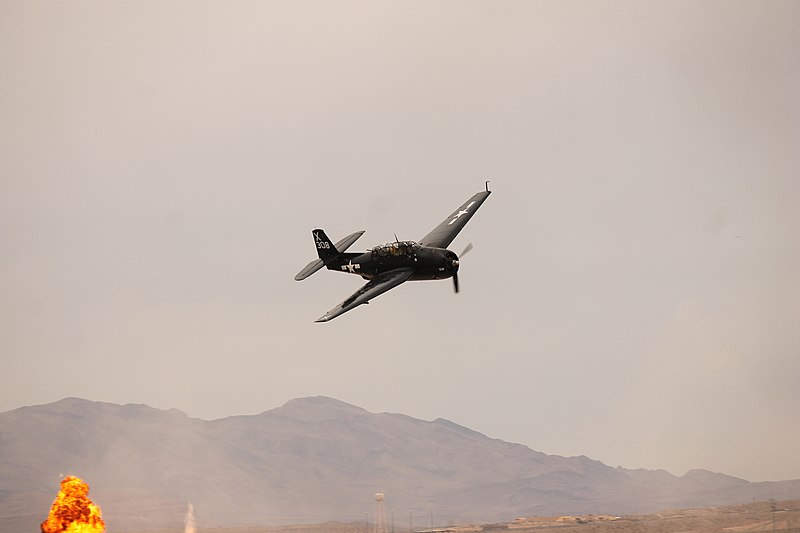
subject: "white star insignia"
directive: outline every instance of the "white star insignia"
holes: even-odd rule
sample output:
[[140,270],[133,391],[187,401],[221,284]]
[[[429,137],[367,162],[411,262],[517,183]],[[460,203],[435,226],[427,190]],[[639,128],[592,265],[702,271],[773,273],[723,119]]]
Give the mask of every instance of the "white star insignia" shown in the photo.
[[355,270],[360,270],[360,264],[353,264],[351,259],[348,264],[344,265],[341,267],[343,271],[347,271],[351,273],[355,273],[357,271]]
[[468,213],[468,209],[475,203],[475,201],[471,201],[463,210],[459,210],[455,215],[454,213],[454,218],[447,224],[450,225],[460,218],[463,215]]

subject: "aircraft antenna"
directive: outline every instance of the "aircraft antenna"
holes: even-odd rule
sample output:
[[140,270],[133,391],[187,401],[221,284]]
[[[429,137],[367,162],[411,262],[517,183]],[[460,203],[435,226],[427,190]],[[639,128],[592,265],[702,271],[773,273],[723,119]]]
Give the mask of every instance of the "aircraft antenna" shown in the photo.
[[489,192],[489,188],[488,185],[490,181],[488,180],[486,181],[485,182],[486,191]]
[[399,240],[396,234],[397,233],[394,233],[395,239],[398,244],[399,242]]

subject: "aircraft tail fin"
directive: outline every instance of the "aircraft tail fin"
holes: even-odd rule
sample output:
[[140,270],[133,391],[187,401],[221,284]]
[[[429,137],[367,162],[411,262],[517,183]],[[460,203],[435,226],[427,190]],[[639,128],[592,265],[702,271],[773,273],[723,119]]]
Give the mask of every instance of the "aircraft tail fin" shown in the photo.
[[364,232],[363,230],[355,232],[343,238],[334,245],[322,229],[315,229],[312,233],[314,237],[316,247],[320,258],[312,261],[295,276],[295,280],[300,281],[308,277],[325,266],[330,267],[336,264],[336,259],[346,256],[343,252],[349,248]]
[[336,247],[322,229],[316,229],[312,232],[314,237],[317,250],[320,259],[326,264],[340,254]]

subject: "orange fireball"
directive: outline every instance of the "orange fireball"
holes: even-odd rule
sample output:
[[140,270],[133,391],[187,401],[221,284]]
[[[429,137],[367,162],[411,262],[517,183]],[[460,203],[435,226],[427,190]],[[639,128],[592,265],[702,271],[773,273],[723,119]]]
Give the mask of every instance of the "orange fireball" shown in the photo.
[[61,488],[51,508],[48,518],[41,525],[41,533],[103,533],[105,528],[100,509],[88,499],[89,485],[75,476],[66,476],[61,483]]

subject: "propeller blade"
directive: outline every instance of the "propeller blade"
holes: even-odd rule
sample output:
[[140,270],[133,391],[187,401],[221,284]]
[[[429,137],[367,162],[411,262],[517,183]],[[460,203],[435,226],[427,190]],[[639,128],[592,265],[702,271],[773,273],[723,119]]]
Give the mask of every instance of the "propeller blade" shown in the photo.
[[460,288],[459,285],[458,274],[456,273],[454,273],[453,277],[454,291],[456,294],[459,293]]
[[463,257],[466,254],[471,250],[473,249],[473,243],[469,242],[466,246],[459,256],[459,257]]

